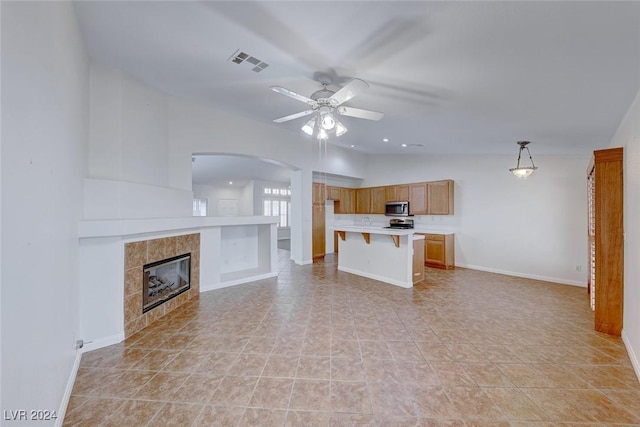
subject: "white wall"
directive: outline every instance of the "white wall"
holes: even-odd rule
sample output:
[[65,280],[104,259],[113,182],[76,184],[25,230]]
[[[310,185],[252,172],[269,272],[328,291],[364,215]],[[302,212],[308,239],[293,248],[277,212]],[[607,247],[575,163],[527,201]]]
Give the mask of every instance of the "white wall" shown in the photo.
[[[454,216],[416,216],[416,226],[447,228],[455,231],[456,265],[496,272],[586,286],[586,169],[589,157],[537,157],[533,146],[533,157],[540,169],[526,180],[518,180],[508,170],[516,160],[516,149],[513,156],[460,157],[408,156],[370,156],[364,186],[451,179],[455,181]],[[580,264],[582,271],[575,271]]]
[[171,158],[168,143],[168,98],[164,93],[143,84],[119,71],[109,69],[93,64],[90,71],[91,79],[89,158],[88,176],[84,184],[85,202],[84,219],[161,218],[190,216],[192,212],[192,199],[191,186],[179,187],[171,186]]
[[637,375],[640,380],[640,263],[636,260],[640,259],[640,118],[640,93],[639,93],[610,144],[611,147],[624,147],[624,229],[625,233],[624,252],[624,308],[622,336],[634,366]]
[[238,208],[238,215],[252,215],[245,212],[252,210],[253,206],[246,206],[247,202],[244,194],[247,188],[243,187],[227,187],[203,185],[193,184],[193,190],[194,198],[206,198],[208,201],[208,216],[223,216],[223,212],[219,212],[219,200],[236,200]]
[[[86,172],[89,98],[89,64],[72,5],[67,2],[1,2],[2,14],[2,249],[1,366],[2,410],[30,409],[59,410],[77,356],[73,345],[77,330],[78,252],[77,227],[82,214],[82,184]],[[5,421],[7,425],[51,425],[52,422],[15,422]]]

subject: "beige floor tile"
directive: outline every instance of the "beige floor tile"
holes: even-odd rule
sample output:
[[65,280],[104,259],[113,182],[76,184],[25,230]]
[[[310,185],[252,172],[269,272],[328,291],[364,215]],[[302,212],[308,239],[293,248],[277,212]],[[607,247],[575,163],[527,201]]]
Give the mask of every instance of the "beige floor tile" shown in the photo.
[[295,377],[302,379],[320,379],[329,380],[331,377],[331,359],[328,357],[321,357],[301,356],[298,361],[298,365]]
[[78,401],[69,403],[69,408],[66,414],[63,425],[66,426],[95,426],[99,424],[105,419],[119,408],[123,403],[122,399],[100,398],[85,398],[78,405]]
[[123,404],[106,419],[101,425],[109,427],[146,425],[161,409],[165,405],[161,402],[155,402],[140,400],[126,400]]
[[325,411],[330,411],[330,381],[324,380],[318,380],[296,379],[293,388],[289,405],[289,409],[302,410]]
[[256,377],[247,377],[229,376],[223,378],[218,385],[211,398],[211,402],[215,405],[238,406],[246,406],[250,400],[258,380]]
[[541,409],[521,391],[516,388],[483,388],[484,392],[509,420],[536,421],[541,421],[547,419],[543,410]]
[[204,405],[179,403],[167,403],[162,408],[150,422],[146,427],[177,427],[190,426],[202,411]]
[[289,410],[286,417],[285,424],[286,427],[311,426],[330,426],[331,413],[327,412],[305,411]]
[[336,358],[331,357],[331,379],[341,381],[365,381],[365,374],[362,359]]
[[264,368],[263,373],[264,376],[275,377],[284,377],[295,378],[299,356],[292,356],[273,354],[269,356],[269,357]]
[[184,373],[161,372],[152,378],[142,387],[135,393],[134,398],[139,399],[169,401],[173,400],[175,394],[185,381],[189,378],[190,374]]
[[262,377],[258,382],[249,403],[249,407],[264,408],[272,408],[285,409],[288,407],[294,380],[289,378],[276,378]]
[[288,412],[284,410],[255,408],[247,408],[244,413],[237,427],[246,427],[253,426],[257,427],[262,426],[283,426]]
[[213,406],[205,406],[200,413],[194,422],[192,427],[222,427],[235,426],[240,420],[246,408],[237,407]]

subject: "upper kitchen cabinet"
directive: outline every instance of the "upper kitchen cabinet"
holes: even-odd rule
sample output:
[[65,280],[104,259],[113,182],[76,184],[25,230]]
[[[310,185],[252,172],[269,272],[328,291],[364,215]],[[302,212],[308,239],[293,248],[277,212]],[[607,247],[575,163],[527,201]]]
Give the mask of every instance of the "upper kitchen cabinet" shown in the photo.
[[355,190],[356,199],[355,208],[355,213],[360,214],[369,214],[371,209],[371,188],[359,188]]
[[330,199],[334,201],[334,214],[350,214],[354,213],[354,191],[353,189],[338,187],[333,187]]
[[370,212],[368,213],[375,214],[385,214],[385,205],[387,200],[386,197],[386,187],[373,187],[371,189],[371,193]]
[[327,199],[336,201],[340,201],[341,199],[341,187],[328,186],[326,187]]
[[428,184],[423,182],[424,183],[415,183],[409,185],[409,199],[410,205],[409,209],[411,214],[416,215],[424,215],[428,214],[428,208],[427,204],[428,198]]
[[395,187],[395,191],[396,195],[395,199],[390,201],[409,201],[410,197],[409,193],[410,193],[408,184],[404,185],[396,185]]
[[397,187],[399,186],[393,185],[389,186],[385,186],[384,189],[384,194],[385,202],[393,201],[397,201],[401,200],[397,198]]
[[454,187],[454,182],[451,180],[445,180],[441,181],[428,182],[428,193],[427,210],[429,215],[452,215],[454,212],[454,195],[453,191]]

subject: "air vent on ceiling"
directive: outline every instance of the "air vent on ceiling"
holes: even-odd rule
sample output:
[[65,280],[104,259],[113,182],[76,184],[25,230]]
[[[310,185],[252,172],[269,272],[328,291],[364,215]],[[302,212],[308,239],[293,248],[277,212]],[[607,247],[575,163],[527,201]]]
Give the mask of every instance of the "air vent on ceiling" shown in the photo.
[[248,63],[252,67],[252,71],[256,72],[260,72],[267,68],[270,65],[238,49],[230,56],[229,60],[236,64]]

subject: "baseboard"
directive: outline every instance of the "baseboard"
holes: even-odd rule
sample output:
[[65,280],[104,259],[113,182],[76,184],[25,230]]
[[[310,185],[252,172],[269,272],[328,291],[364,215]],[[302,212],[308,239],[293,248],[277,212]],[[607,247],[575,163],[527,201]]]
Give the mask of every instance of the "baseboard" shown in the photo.
[[493,273],[506,275],[550,282],[574,286],[586,288],[586,282],[575,281],[571,280],[538,275],[529,274],[497,269],[474,265],[466,264],[456,264],[457,267],[466,268],[474,270],[483,271]]
[[623,328],[622,335],[622,340],[624,344],[633,367],[637,378],[640,383],[640,363],[638,357],[635,353],[633,348],[630,343],[628,337]]
[[204,292],[219,289],[237,285],[256,281],[271,278],[279,276],[277,272],[268,273],[227,281],[215,284],[205,285],[200,287],[200,293]]
[[122,342],[125,338],[124,331],[123,332],[107,337],[91,340],[93,341],[86,341],[83,346],[83,348],[79,351],[82,353],[94,350],[115,344]]
[[79,367],[82,355],[82,351],[77,351],[73,366],[66,386],[60,406],[58,410],[55,425],[57,427],[62,427],[68,405],[71,395],[77,374]]

